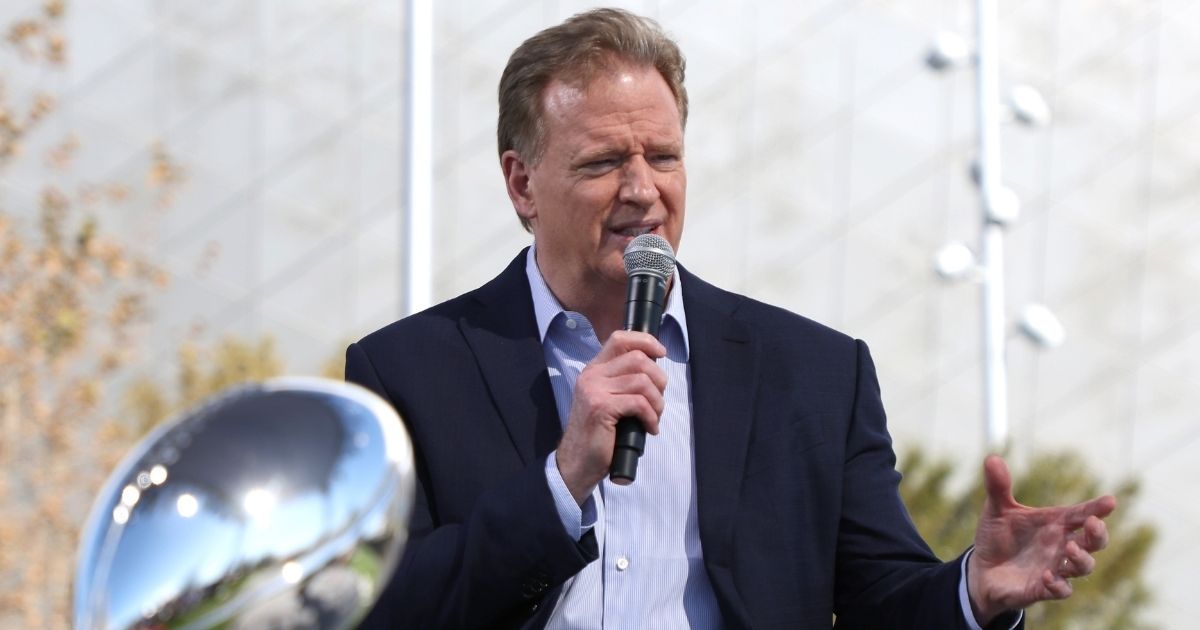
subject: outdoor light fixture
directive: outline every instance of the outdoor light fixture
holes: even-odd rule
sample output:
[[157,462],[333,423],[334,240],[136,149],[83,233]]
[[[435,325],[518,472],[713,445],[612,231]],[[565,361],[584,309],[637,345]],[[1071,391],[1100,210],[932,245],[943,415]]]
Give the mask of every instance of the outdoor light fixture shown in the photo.
[[956,281],[972,279],[978,275],[978,266],[974,252],[966,245],[959,241],[952,241],[940,248],[935,255],[934,262],[934,269],[939,276],[945,280]]
[[1022,309],[1018,324],[1018,330],[1041,348],[1057,348],[1065,341],[1065,330],[1062,324],[1055,314],[1045,306],[1037,303],[1027,305]]
[[[924,63],[941,74],[970,65],[975,70],[978,144],[977,153],[969,167],[969,176],[976,187],[982,212],[978,248],[974,251],[958,241],[944,246],[935,254],[934,269],[945,280],[971,280],[981,288],[980,310],[983,336],[984,413],[986,448],[993,451],[1003,450],[1008,444],[1008,389],[1005,358],[1007,323],[1004,258],[1004,232],[1020,215],[1020,200],[1014,191],[1003,184],[1000,126],[1002,122],[1017,122],[1030,127],[1047,125],[1051,119],[1050,108],[1040,93],[1029,85],[1013,85],[1006,99],[1000,95],[1000,71],[998,55],[998,0],[976,0],[976,29],[974,43],[970,46],[959,34],[943,31],[936,33]],[[1024,309],[1018,326],[1022,332],[1043,347],[1053,347],[1061,343],[1064,335],[1061,323],[1044,306],[1034,305]]]
[[1034,127],[1042,127],[1048,125],[1053,118],[1049,106],[1040,92],[1031,86],[1022,84],[1012,87],[1009,94],[1009,106],[1014,120],[1024,125]]
[[938,71],[943,71],[964,66],[969,62],[971,55],[970,48],[962,37],[956,33],[948,31],[941,31],[935,35],[929,52],[925,60],[926,64],[931,68]]
[[1015,222],[1020,213],[1020,200],[1016,193],[1011,188],[1001,185],[995,189],[986,207],[988,221],[1004,226],[1008,226]]

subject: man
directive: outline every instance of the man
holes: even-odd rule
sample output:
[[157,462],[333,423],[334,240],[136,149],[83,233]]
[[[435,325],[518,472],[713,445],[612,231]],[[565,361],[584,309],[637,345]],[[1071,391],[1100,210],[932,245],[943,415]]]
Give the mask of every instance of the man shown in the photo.
[[[635,235],[650,231],[679,246],[685,210],[684,128],[687,112],[682,55],[654,23],[621,11],[596,9],[539,33],[516,49],[500,82],[500,164],[516,214],[534,236],[534,245],[485,286],[374,333],[348,349],[347,376],[388,398],[404,418],[416,446],[420,482],[408,547],[393,580],[365,625],[404,627],[703,628],[828,627],[835,613],[839,628],[925,628],[1012,627],[1026,604],[1070,595],[1069,578],[1089,574],[1108,534],[1101,519],[1115,508],[1110,496],[1072,507],[1031,509],[1014,502],[1005,465],[996,457],[985,462],[988,494],[972,552],[943,565],[919,538],[897,495],[897,475],[873,366],[864,344],[788,312],[713,287],[681,268],[672,285],[659,339],[621,330],[626,279],[621,253]],[[636,482],[623,488],[606,481],[617,419],[636,416],[650,434]]]

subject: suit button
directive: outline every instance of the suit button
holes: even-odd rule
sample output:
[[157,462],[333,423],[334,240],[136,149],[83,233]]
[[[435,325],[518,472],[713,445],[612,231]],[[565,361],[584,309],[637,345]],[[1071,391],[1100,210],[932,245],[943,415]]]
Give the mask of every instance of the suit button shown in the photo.
[[530,613],[537,611],[539,607],[538,603],[532,603],[529,608]]

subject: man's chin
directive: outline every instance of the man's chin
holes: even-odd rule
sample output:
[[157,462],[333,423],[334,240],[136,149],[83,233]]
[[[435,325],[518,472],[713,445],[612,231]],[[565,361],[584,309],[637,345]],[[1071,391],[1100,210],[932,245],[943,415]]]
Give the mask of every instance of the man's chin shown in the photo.
[[623,297],[627,278],[623,263],[620,258],[614,261],[609,258],[599,268],[595,269],[592,280],[596,294],[611,293],[619,291]]
[[612,251],[604,259],[601,270],[604,277],[608,282],[618,283],[623,286],[627,280],[627,276],[624,265],[624,248]]

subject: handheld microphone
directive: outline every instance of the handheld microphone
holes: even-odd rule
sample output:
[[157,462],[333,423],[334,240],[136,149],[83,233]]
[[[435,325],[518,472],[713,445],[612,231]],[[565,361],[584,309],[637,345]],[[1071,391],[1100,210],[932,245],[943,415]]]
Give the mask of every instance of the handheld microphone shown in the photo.
[[[666,301],[669,280],[674,271],[676,264],[674,253],[669,243],[660,236],[648,233],[636,236],[628,245],[623,256],[624,264],[628,278],[625,312],[625,330],[646,332],[657,338]],[[613,456],[610,468],[610,481],[618,485],[628,485],[635,480],[639,458],[644,451],[646,435],[644,427],[636,417],[625,417],[618,420]]]

